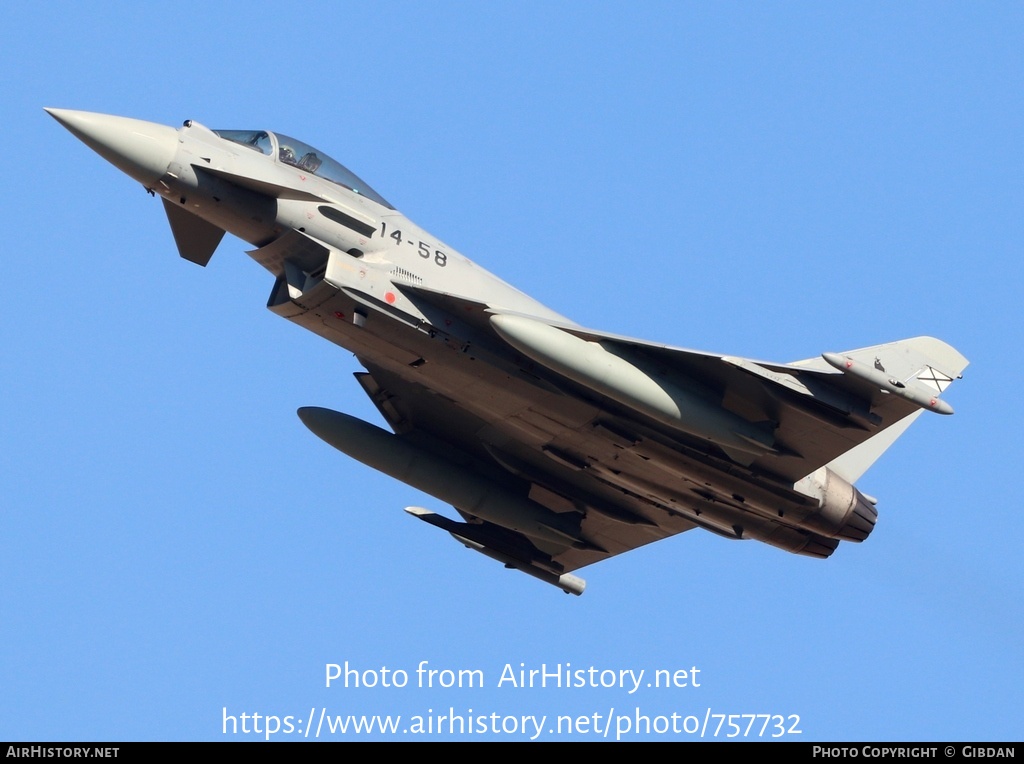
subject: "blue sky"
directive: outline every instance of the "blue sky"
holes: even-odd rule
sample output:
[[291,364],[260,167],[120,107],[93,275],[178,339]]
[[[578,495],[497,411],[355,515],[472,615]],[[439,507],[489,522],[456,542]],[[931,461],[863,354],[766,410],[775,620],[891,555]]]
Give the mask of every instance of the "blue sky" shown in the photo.
[[[223,715],[394,714],[539,715],[799,714],[803,740],[1020,740],[1024,618],[1020,537],[1022,289],[1024,285],[1023,8],[1009,3],[731,4],[325,3],[294,11],[266,3],[187,3],[9,6],[0,47],[6,156],[0,419],[0,740],[223,740]],[[926,333],[951,342],[972,364],[948,395],[955,417],[924,416],[858,484],[881,501],[875,534],[821,562],[695,531],[583,570],[589,590],[575,599],[472,553],[400,511],[410,503],[451,510],[331,450],[300,425],[295,408],[318,404],[380,421],[351,375],[358,367],[351,355],[268,313],[269,278],[230,236],[206,270],[178,258],[160,204],[49,119],[42,106],[101,111],[176,125],[188,117],[211,127],[277,129],[321,148],[354,170],[412,219],[480,264],[585,325],[688,347],[784,361]],[[700,688],[498,688],[505,664],[622,670],[700,669]],[[479,669],[483,688],[325,688],[325,664],[347,662],[360,670]],[[529,735],[479,733],[472,738],[521,739]]]

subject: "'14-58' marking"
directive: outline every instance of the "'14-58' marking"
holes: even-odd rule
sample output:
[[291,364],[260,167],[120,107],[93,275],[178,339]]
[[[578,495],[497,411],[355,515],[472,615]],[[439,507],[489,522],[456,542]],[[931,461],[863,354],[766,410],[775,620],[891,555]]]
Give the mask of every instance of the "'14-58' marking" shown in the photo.
[[[425,259],[430,259],[432,257],[435,264],[443,268],[447,263],[447,254],[439,250],[432,250],[426,242],[418,241],[418,254]],[[389,235],[397,244],[401,244],[403,240],[401,231],[396,229]],[[387,235],[386,230],[386,222],[381,222],[381,232],[382,238]],[[413,240],[408,240],[407,243],[413,245]]]

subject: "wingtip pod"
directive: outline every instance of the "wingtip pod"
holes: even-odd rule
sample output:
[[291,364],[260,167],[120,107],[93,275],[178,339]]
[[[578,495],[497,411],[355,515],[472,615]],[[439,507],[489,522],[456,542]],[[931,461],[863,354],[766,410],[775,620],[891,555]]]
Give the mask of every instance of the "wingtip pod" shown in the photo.
[[[950,404],[938,397],[923,386],[912,381],[908,384],[886,372],[883,365],[877,359],[875,366],[870,366],[864,361],[855,359],[848,355],[826,352],[821,356],[829,365],[843,373],[862,380],[886,392],[896,395],[925,410],[945,415],[952,415],[954,411]],[[929,368],[934,375],[936,371],[929,366]],[[953,381],[950,377],[945,382]]]

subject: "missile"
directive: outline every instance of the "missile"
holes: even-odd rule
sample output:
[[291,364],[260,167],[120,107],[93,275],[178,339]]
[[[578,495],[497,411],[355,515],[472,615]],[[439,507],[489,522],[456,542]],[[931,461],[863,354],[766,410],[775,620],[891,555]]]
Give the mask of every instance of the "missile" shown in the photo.
[[579,515],[555,513],[524,496],[520,496],[480,476],[473,471],[441,456],[433,454],[401,437],[354,417],[332,410],[316,407],[302,407],[297,412],[302,421],[313,433],[332,446],[364,464],[418,489],[467,513],[541,541],[583,549],[599,549],[579,536]]
[[886,392],[896,395],[925,410],[951,416],[955,412],[950,405],[924,388],[915,384],[909,385],[869,365],[835,353],[823,353],[822,358],[830,365],[843,373],[862,380]]
[[495,315],[490,318],[491,327],[509,344],[531,360],[590,389],[595,390],[628,408],[646,415],[673,429],[710,441],[731,452],[738,451],[755,457],[777,452],[772,435],[759,426],[666,379],[655,379],[649,370],[608,350],[602,343],[587,341],[538,320],[512,315]]
[[485,526],[475,526],[469,523],[460,523],[421,507],[406,507],[405,512],[429,524],[447,531],[456,540],[465,546],[500,562],[509,568],[513,568],[577,596],[581,595],[585,589],[586,584],[585,580],[570,574],[558,574],[539,567],[508,550],[502,549],[495,539],[490,538]]

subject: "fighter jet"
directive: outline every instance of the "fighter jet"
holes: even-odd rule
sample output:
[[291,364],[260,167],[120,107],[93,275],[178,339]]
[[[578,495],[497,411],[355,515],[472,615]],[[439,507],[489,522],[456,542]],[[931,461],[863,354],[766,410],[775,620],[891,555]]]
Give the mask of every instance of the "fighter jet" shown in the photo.
[[954,411],[941,395],[968,363],[960,353],[939,339],[919,337],[787,363],[776,363],[668,346],[582,327],[497,278],[398,212],[387,200],[325,152],[283,134],[262,130],[212,130],[189,119],[179,129],[139,120],[73,110],[47,109],[70,132],[161,200],[180,256],[205,267],[227,231],[251,245],[248,254],[274,276],[267,308],[354,353],[365,370],[354,375],[392,431],[327,408],[302,407],[297,414],[311,431],[338,450],[455,508],[461,522],[415,506],[406,511],[489,557],[578,596],[586,583],[572,572],[610,557],[697,527],[733,540],[754,539],[800,555],[827,559],[842,541],[862,542],[874,530],[877,502],[853,484],[923,411],[949,415]]

